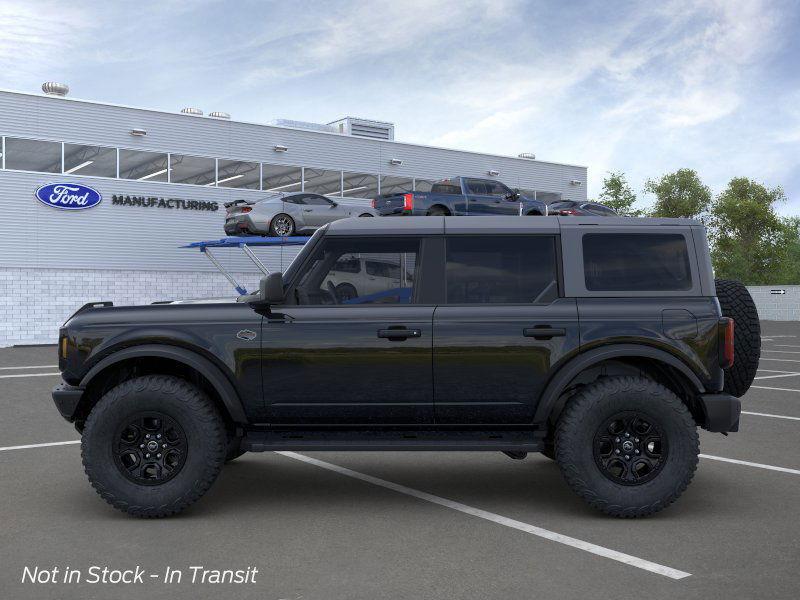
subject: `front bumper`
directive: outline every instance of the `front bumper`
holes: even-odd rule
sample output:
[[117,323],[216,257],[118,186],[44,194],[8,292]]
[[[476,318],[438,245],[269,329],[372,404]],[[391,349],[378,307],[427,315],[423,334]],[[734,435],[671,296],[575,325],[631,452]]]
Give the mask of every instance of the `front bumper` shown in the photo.
[[67,420],[71,422],[75,420],[76,413],[84,391],[84,389],[64,383],[62,383],[54,387],[52,394],[53,399],[57,408],[62,416]]
[[737,398],[728,394],[720,393],[722,394],[701,394],[700,401],[704,413],[705,421],[703,428],[712,432],[735,432],[739,430],[739,423],[741,411],[741,401]]

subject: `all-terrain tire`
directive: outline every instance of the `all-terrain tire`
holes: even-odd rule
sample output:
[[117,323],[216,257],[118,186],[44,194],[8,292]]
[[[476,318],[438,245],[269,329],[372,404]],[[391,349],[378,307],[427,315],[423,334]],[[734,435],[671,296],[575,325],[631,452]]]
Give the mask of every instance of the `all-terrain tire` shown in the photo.
[[755,377],[759,364],[761,348],[761,333],[759,317],[755,304],[746,287],[740,282],[735,280],[715,279],[716,294],[724,316],[734,319],[734,363],[730,368],[725,369],[724,386],[724,391],[738,397],[743,396],[749,389]]
[[[203,496],[213,483],[220,471],[226,456],[227,438],[224,423],[215,406],[200,389],[178,377],[162,375],[147,375],[123,382],[106,393],[91,410],[83,431],[81,446],[84,469],[90,482],[100,496],[115,508],[138,517],[166,517],[180,512]],[[181,468],[168,480],[143,483],[135,481],[124,474],[114,450],[123,427],[141,414],[165,416],[180,428],[185,442],[185,452]]]
[[[603,379],[587,386],[569,400],[557,423],[555,449],[557,462],[565,479],[575,492],[593,507],[609,515],[626,518],[641,517],[660,511],[678,498],[690,483],[698,463],[699,443],[696,425],[688,409],[673,392],[647,377],[621,376]],[[614,415],[632,413],[643,415],[660,430],[666,441],[663,461],[650,478],[641,482],[627,484],[616,482],[601,470],[595,454],[596,435]]]

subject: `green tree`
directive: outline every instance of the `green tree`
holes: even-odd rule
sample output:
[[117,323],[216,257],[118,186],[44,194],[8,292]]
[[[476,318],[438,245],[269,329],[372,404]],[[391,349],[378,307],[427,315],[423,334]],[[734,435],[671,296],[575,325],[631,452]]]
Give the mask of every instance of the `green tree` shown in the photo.
[[673,173],[666,174],[657,180],[650,179],[645,182],[644,191],[655,195],[656,201],[650,212],[650,216],[657,217],[692,218],[702,217],[708,209],[712,199],[711,189],[703,184],[695,170],[683,168]]
[[711,208],[712,259],[717,277],[738,279],[749,285],[760,285],[786,283],[797,276],[797,265],[792,265],[791,257],[798,255],[798,237],[797,220],[783,219],[776,214],[774,205],[786,199],[781,187],[768,188],[747,178],[741,177],[732,179],[725,190],[717,197]]
[[624,216],[641,216],[644,212],[632,206],[636,201],[636,197],[627,181],[623,172],[608,172],[608,176],[604,179],[602,192],[599,197],[599,201]]

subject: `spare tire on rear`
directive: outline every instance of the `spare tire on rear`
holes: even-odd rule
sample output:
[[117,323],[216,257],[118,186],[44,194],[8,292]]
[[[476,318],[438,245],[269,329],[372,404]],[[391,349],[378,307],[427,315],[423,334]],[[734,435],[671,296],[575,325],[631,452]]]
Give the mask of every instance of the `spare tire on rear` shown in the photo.
[[761,334],[759,316],[754,302],[746,287],[741,282],[733,280],[715,279],[716,293],[724,316],[734,319],[734,363],[730,368],[725,369],[724,386],[724,391],[738,397],[743,396],[750,387],[755,377],[759,363],[761,348]]

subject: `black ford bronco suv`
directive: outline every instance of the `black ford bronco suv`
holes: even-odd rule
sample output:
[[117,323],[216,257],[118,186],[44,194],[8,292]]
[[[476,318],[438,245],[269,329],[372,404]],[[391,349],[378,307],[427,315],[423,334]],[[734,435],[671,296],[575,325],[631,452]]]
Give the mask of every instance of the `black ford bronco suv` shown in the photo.
[[[223,303],[114,306],[107,302],[86,305],[67,321],[59,334],[59,366],[65,381],[52,392],[58,411],[82,433],[82,460],[90,482],[108,503],[135,516],[162,517],[180,512],[208,491],[224,463],[247,451],[390,450],[502,451],[516,460],[536,451],[556,460],[568,484],[591,505],[615,517],[651,515],[674,501],[688,485],[698,464],[698,426],[713,432],[737,432],[741,397],[753,381],[760,354],[759,319],[747,290],[734,281],[714,281],[704,227],[692,220],[573,217],[514,218],[428,217],[400,219],[346,219],[320,228],[285,272],[263,278],[257,293]],[[367,264],[354,281],[354,292],[343,298],[335,289],[341,274]],[[369,273],[369,262],[381,265],[380,272]]]

